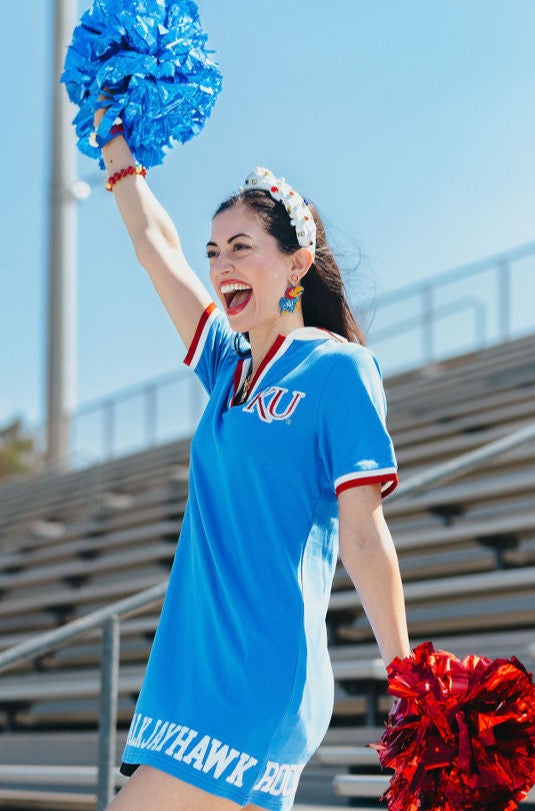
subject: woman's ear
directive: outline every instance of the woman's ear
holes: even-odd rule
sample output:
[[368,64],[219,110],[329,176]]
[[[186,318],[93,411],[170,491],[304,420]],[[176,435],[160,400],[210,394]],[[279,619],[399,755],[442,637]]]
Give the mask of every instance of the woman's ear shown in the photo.
[[308,271],[313,262],[313,257],[311,252],[308,248],[302,247],[295,251],[292,255],[292,263],[290,267],[290,272],[299,277],[300,280]]

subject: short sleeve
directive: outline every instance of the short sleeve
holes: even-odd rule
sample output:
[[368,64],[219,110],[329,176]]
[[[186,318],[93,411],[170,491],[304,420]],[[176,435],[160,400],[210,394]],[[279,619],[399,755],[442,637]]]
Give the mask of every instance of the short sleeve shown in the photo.
[[329,480],[337,495],[347,488],[362,485],[380,483],[383,497],[395,490],[398,479],[394,448],[386,427],[386,402],[380,369],[375,358],[369,350],[356,344],[346,344],[333,360],[333,367],[327,376],[320,405],[319,452]]
[[235,353],[234,344],[236,334],[231,329],[222,312],[217,307],[213,302],[204,310],[191,343],[183,362],[194,371],[209,394],[212,392],[218,373],[226,359]]

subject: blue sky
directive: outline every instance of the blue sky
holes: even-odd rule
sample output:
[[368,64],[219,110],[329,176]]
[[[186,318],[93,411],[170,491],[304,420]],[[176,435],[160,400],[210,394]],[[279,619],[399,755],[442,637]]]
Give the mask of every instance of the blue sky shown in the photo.
[[[354,297],[387,290],[534,240],[535,4],[532,0],[392,0],[269,0],[200,0],[201,19],[223,73],[223,91],[203,132],[193,141],[170,152],[163,165],[150,171],[149,182],[177,225],[191,264],[206,279],[204,251],[212,212],[222,198],[236,188],[254,165],[267,165],[317,203],[336,242],[348,253],[347,266],[358,248],[366,257],[349,283]],[[53,19],[53,0],[26,0],[23,21],[16,3],[0,3],[0,29],[4,33],[0,66],[3,106],[3,193],[0,199],[3,241],[0,295],[2,299],[0,425],[19,413],[31,425],[42,421],[45,409],[46,288]],[[79,205],[78,325],[76,403],[82,403],[178,367],[184,349],[144,270],[139,267],[111,195],[103,191],[103,174],[89,199]],[[80,155],[79,177],[93,179],[100,173],[95,163]]]

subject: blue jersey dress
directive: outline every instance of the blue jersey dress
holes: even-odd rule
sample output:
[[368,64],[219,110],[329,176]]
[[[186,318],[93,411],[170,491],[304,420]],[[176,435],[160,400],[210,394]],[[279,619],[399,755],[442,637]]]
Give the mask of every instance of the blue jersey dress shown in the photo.
[[337,495],[346,488],[380,481],[384,495],[397,485],[395,453],[385,426],[385,400],[379,368],[369,350],[319,328],[305,327],[277,337],[255,374],[244,404],[234,402],[253,361],[236,353],[235,335],[214,303],[204,312],[185,360],[197,374],[211,396],[191,445],[189,497],[162,612],[123,756],[122,773],[131,774],[138,764],[148,764],[242,806],[252,803],[267,809],[291,809],[301,771],[324,737],[332,715],[334,686],[327,646],[325,619],[338,552]]

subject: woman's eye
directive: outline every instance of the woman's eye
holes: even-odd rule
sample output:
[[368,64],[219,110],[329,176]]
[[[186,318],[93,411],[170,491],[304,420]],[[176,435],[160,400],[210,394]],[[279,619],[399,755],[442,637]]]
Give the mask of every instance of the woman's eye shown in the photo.
[[[235,243],[232,247],[233,252],[248,250],[252,247],[243,243]],[[206,251],[206,255],[208,259],[213,259],[217,258],[219,254],[216,250],[210,249]]]

